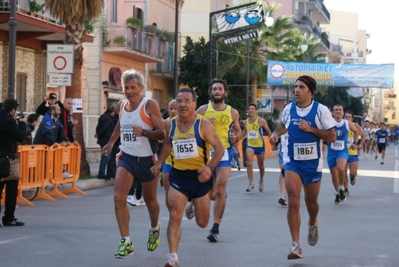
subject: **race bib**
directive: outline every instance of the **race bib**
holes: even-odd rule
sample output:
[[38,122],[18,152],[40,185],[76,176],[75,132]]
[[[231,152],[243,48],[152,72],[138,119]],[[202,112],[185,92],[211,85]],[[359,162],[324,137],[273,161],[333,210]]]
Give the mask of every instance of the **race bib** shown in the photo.
[[385,138],[379,138],[379,143],[385,143]]
[[122,146],[127,147],[137,147],[141,146],[140,142],[138,142],[137,138],[133,132],[133,130],[131,126],[126,126],[121,129],[121,142]]
[[250,139],[258,139],[258,135],[259,131],[255,130],[252,130],[248,132],[247,138]]
[[294,150],[294,159],[297,160],[309,160],[316,159],[318,158],[317,153],[317,146],[316,142],[312,142],[314,143],[295,143],[293,144]]
[[181,140],[174,140],[173,143],[174,155],[175,159],[185,159],[198,157],[198,148],[195,139],[183,139]]
[[336,150],[339,151],[344,150],[344,140],[336,140],[336,142],[332,143],[331,144],[331,148],[332,150]]
[[[228,150],[226,148],[224,151],[224,154],[221,160],[221,161],[225,161],[229,160]],[[213,157],[214,153],[214,149],[210,149],[210,161]]]

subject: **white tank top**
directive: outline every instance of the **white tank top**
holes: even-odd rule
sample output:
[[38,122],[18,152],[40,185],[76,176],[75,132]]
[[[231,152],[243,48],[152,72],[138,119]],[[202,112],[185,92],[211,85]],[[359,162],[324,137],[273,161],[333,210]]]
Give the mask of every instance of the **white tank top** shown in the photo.
[[151,130],[154,128],[150,118],[146,112],[145,109],[146,104],[149,99],[144,96],[139,105],[135,110],[131,112],[127,112],[124,107],[128,104],[128,100],[124,100],[121,105],[120,118],[120,141],[121,143],[120,148],[123,152],[128,154],[132,156],[140,157],[144,157],[151,156],[156,153],[154,145],[155,141],[142,136],[141,137],[137,137],[134,135],[132,126],[138,126],[146,130]]

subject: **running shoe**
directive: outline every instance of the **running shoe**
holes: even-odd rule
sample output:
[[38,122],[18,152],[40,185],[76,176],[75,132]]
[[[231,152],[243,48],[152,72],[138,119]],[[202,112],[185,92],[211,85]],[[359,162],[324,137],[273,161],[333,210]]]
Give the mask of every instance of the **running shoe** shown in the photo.
[[347,199],[348,196],[349,198],[349,190],[346,188],[345,187],[344,193]]
[[350,182],[353,187],[356,183],[356,177],[352,176],[350,178]]
[[177,256],[173,256],[177,254],[172,255],[174,254],[168,254],[168,260],[164,266],[165,267],[178,267],[180,266],[179,261],[178,262]]
[[343,189],[339,189],[339,193],[340,201],[343,202],[347,199],[346,198],[345,191]]
[[210,242],[217,242],[218,240],[218,238],[219,232],[215,230],[211,230],[210,229],[209,234],[207,238]]
[[134,253],[134,247],[132,243],[130,241],[130,243],[124,238],[122,238],[120,242],[118,251],[115,253],[115,257],[118,258],[125,258],[129,256],[129,255]]
[[303,258],[302,253],[301,247],[295,242],[293,242],[290,249],[290,253],[288,254],[287,259],[291,260],[294,259],[299,259]]
[[[14,217],[12,220],[8,221],[6,221],[4,216],[3,215],[2,220],[3,226],[24,226],[25,224],[25,223],[18,221],[18,219]],[[0,225],[1,227],[1,223]]]
[[160,242],[160,232],[161,226],[159,221],[158,224],[158,230],[152,231],[150,229],[149,234],[149,238],[147,244],[147,249],[150,251],[154,251],[158,246]]
[[378,156],[376,154],[375,159],[376,161],[378,157]]
[[259,190],[261,193],[264,189],[264,181],[263,180],[259,180]]
[[337,205],[340,205],[341,203],[340,197],[339,194],[336,194],[334,203]]
[[128,195],[127,199],[127,203],[133,206],[136,206],[137,205],[137,201],[134,195]]
[[286,198],[283,196],[281,196],[278,201],[278,203],[282,205],[282,206],[286,206],[287,205]]
[[190,220],[194,218],[195,217],[195,213],[193,204],[191,203],[189,203],[189,204],[185,210],[185,212],[186,218]]
[[63,178],[72,178],[73,176],[73,175],[65,171],[64,173],[63,171]]
[[379,163],[382,165],[385,163],[382,161]]
[[253,192],[255,189],[254,184],[249,184],[248,189],[247,187],[246,192]]
[[137,200],[136,198],[136,205],[139,206],[146,206],[146,204],[142,196],[140,200]]
[[307,240],[309,245],[311,246],[315,246],[317,244],[319,237],[318,228],[318,224],[316,221],[316,225],[312,226],[309,226],[308,224],[308,233]]

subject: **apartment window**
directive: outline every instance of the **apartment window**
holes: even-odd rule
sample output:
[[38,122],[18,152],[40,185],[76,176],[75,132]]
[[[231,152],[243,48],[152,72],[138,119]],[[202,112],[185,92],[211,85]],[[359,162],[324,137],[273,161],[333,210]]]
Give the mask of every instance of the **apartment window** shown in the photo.
[[143,20],[143,10],[139,7],[137,6],[133,6],[133,17]]
[[117,23],[117,12],[118,14],[117,10],[118,12],[117,8],[118,0],[112,0],[112,4],[111,17],[111,23]]
[[393,120],[397,119],[396,118],[396,112],[393,112],[391,118]]
[[19,105],[19,110],[26,110],[26,98],[27,100],[26,92],[27,74],[25,73],[17,73],[16,82],[16,100],[18,101]]

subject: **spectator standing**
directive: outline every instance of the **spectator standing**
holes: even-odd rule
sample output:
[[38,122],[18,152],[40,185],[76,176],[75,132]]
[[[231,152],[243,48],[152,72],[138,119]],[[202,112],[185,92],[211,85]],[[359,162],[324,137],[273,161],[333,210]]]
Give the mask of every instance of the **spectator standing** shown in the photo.
[[[3,127],[0,127],[0,158],[6,161],[11,160],[10,169],[12,169],[12,164],[19,164],[15,159],[17,152],[17,142],[23,142],[26,132],[26,118],[20,118],[17,123],[14,118],[18,107],[18,104],[16,100],[11,98],[6,98],[0,111],[0,123]],[[4,226],[22,226],[25,224],[14,217],[18,188],[18,179],[6,179],[9,177],[0,177],[0,200],[2,197],[2,193],[5,186],[5,210],[4,215],[2,218],[2,222]],[[0,214],[1,212],[1,205],[0,207]]]
[[[59,105],[54,104],[49,107],[48,112],[44,116],[35,135],[34,139],[33,144],[44,144],[50,146],[56,145],[60,143],[65,146],[71,143],[68,142],[63,130],[63,124],[59,121],[59,117],[61,113]],[[67,172],[63,166],[63,178],[71,178],[74,176]]]
[[26,134],[24,140],[21,144],[22,145],[31,145],[33,142],[32,133],[34,130],[38,122],[39,116],[39,115],[35,113],[36,114],[30,114],[27,119],[26,126]]
[[[113,118],[115,114],[115,110],[113,106],[108,106],[106,111],[99,117],[97,126],[96,127],[96,133],[95,137],[97,138],[97,144],[99,144],[102,149],[109,141],[115,128]],[[109,178],[106,173],[107,164],[108,164],[111,158],[111,153],[105,155],[102,153],[99,167],[98,178],[101,179],[107,179]]]
[[52,105],[60,103],[61,102],[57,101],[57,96],[55,93],[51,93],[47,96],[46,96],[44,101],[37,107],[36,112],[37,114],[45,116],[44,115],[49,111],[49,107]]
[[78,144],[76,140],[75,142],[75,133],[74,128],[77,122],[73,117],[72,115],[73,109],[73,102],[71,98],[66,98],[63,104],[59,102],[56,103],[60,106],[61,115],[60,113],[60,120],[63,126],[64,134],[69,142]]

